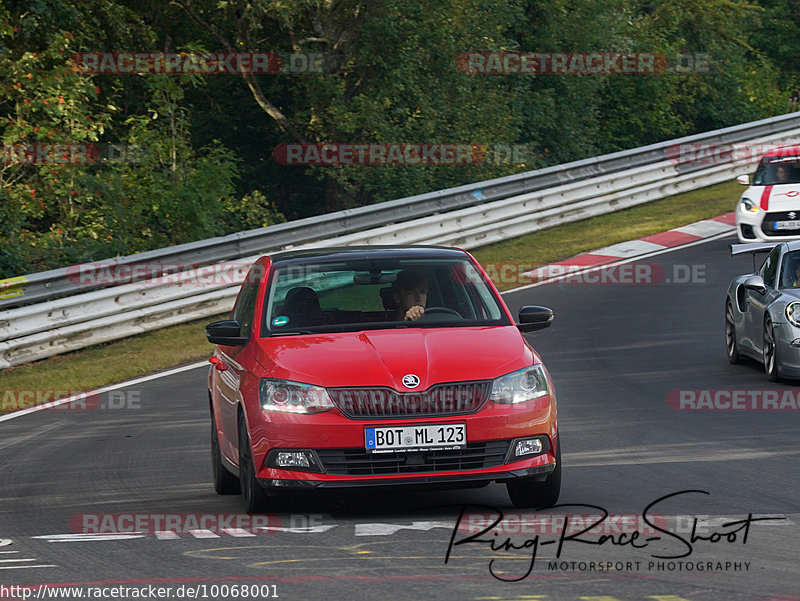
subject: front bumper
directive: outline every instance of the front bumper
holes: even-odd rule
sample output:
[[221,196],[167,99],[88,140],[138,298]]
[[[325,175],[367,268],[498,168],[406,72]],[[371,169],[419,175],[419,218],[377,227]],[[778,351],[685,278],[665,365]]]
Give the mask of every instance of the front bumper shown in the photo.
[[383,478],[383,477],[356,479],[349,478],[345,479],[319,480],[268,478],[258,478],[260,482],[268,492],[277,492],[289,489],[327,489],[389,487],[401,485],[405,488],[429,488],[439,486],[443,488],[451,488],[461,486],[480,486],[493,482],[505,482],[522,477],[529,477],[539,480],[544,480],[556,467],[554,459],[552,463],[530,467],[494,472],[465,473],[456,475],[429,474],[410,477]]
[[[776,230],[770,224],[776,221],[792,220],[785,212],[759,210],[758,213],[746,213],[737,207],[736,218],[737,235],[741,243],[793,241],[800,239],[800,229],[786,230]],[[797,211],[800,217],[800,207]]]
[[792,379],[800,379],[800,329],[788,323],[775,324],[775,330],[778,365],[778,369],[781,376]]

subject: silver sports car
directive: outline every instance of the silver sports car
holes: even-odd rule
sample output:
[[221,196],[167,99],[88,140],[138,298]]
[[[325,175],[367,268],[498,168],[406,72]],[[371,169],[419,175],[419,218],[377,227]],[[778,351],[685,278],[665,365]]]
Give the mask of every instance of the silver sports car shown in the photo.
[[769,381],[776,381],[780,378],[800,378],[800,241],[777,243],[731,244],[731,254],[769,252],[761,266],[754,273],[737,277],[731,283],[727,292],[725,315],[725,334],[728,358],[731,363],[740,363],[745,355],[764,363],[766,373]]

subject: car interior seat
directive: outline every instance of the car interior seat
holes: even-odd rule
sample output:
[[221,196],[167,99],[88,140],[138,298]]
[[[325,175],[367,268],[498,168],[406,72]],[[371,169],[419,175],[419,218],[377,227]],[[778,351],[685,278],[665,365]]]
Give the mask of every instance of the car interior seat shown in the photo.
[[301,327],[320,325],[322,323],[323,315],[317,294],[312,288],[306,287],[296,287],[289,290],[285,297],[282,309],[282,314],[289,318],[288,327],[294,326]]
[[387,316],[392,318],[398,309],[398,305],[394,298],[392,287],[384,287],[379,290],[384,310],[386,312]]

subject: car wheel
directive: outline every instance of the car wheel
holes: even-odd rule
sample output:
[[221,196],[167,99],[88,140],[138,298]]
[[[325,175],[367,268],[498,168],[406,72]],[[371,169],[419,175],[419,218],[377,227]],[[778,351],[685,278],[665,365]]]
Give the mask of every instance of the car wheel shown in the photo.
[[731,364],[738,364],[742,362],[742,359],[739,352],[735,326],[733,307],[729,299],[726,304],[725,319],[725,332],[727,353],[728,359]]
[[267,497],[266,492],[262,486],[257,480],[251,452],[250,442],[245,421],[244,416],[240,416],[239,423],[239,466],[241,491],[245,501],[245,505],[247,513],[260,513],[265,511],[267,506]]
[[544,481],[538,481],[531,477],[520,478],[506,483],[509,496],[514,506],[519,507],[548,508],[556,504],[560,495],[561,481],[561,452],[560,437],[556,438],[556,467]]
[[778,381],[779,377],[778,364],[777,347],[775,339],[773,326],[770,318],[768,316],[765,321],[764,330],[764,342],[763,357],[764,365],[768,380],[772,382]]
[[219,444],[218,433],[213,413],[212,411],[211,422],[211,445],[212,475],[214,488],[217,493],[223,495],[237,494],[241,491],[238,478],[223,466]]

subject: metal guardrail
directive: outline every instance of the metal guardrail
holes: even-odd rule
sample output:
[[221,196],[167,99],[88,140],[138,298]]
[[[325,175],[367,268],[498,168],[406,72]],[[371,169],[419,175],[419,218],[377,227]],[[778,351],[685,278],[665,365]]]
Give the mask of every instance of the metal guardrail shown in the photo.
[[[180,264],[198,266],[231,260],[325,239],[334,236],[359,232],[391,223],[401,223],[561,185],[667,160],[667,150],[677,145],[701,142],[709,144],[733,144],[800,127],[800,112],[784,115],[638,148],[477,183],[314,217],[204,240],[91,263],[0,280],[0,309],[7,308],[101,288],[102,284],[80,281],[81,270],[97,270],[107,267],[113,271],[121,266],[147,265],[150,273],[145,277],[131,277],[131,281],[153,276],[152,266],[159,264],[172,265]],[[687,173],[703,170],[703,165],[683,165],[680,172]]]
[[[103,263],[108,266],[123,265],[124,258],[142,264],[154,260],[193,263],[210,261],[216,250],[234,254],[226,261],[182,273],[179,282],[167,276],[119,285],[0,312],[0,368],[230,310],[248,265],[262,252],[284,247],[289,232],[295,231],[290,244],[297,247],[303,239],[315,239],[304,247],[362,244],[444,244],[472,248],[548,227],[610,212],[680,192],[710,185],[729,178],[747,166],[682,164],[667,158],[667,150],[681,144],[731,144],[735,141],[750,144],[785,144],[800,141],[800,112],[772,119],[528,173],[316,218],[310,234],[303,230],[305,220],[123,258]],[[363,224],[379,219],[391,215],[377,227],[362,229]],[[439,198],[427,201],[443,212],[437,213],[422,205],[422,198]],[[320,237],[333,223],[337,223],[336,236]],[[398,219],[399,211],[424,216],[413,219]],[[398,204],[411,201],[412,207]]]

